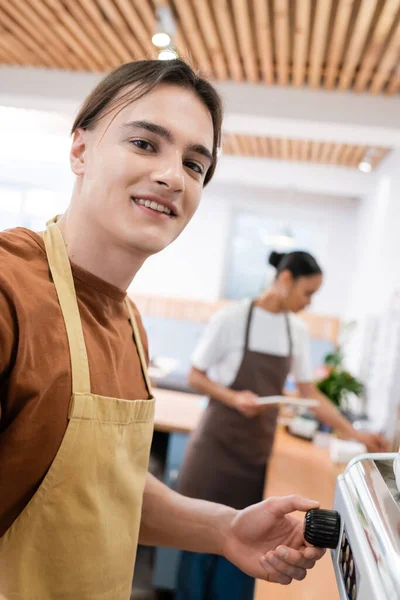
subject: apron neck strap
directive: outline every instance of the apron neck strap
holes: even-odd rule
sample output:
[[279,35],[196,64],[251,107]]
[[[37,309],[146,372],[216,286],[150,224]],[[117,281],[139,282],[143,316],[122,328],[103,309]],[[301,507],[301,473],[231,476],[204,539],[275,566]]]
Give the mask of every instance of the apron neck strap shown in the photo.
[[287,332],[289,343],[289,356],[291,359],[293,352],[293,341],[290,323],[290,320],[289,313],[285,312],[284,314],[285,318]]
[[125,303],[129,313],[131,326],[132,326],[135,343],[137,348],[140,360],[143,375],[146,385],[149,396],[152,397],[151,383],[148,374],[147,362],[142,344],[139,330],[133,309],[132,304],[126,296]]
[[72,376],[72,393],[90,393],[90,378],[89,367],[81,320],[77,300],[71,267],[63,237],[54,219],[47,223],[47,228],[43,235],[48,262],[66,327],[70,352]]
[[250,307],[248,313],[246,325],[245,338],[245,342],[244,349],[247,350],[249,346],[249,341],[250,329],[254,307],[254,300],[252,300],[250,304]]

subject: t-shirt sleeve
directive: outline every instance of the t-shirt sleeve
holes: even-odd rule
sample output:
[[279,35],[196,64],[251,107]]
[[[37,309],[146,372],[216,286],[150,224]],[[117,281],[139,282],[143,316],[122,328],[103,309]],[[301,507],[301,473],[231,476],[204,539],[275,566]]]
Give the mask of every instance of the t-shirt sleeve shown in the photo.
[[222,359],[225,354],[229,341],[228,342],[229,327],[226,327],[226,317],[225,310],[217,312],[213,315],[205,327],[201,337],[192,355],[191,360],[193,367],[205,372],[218,363]]
[[310,343],[310,339],[307,327],[304,322],[296,322],[296,334],[294,346],[292,369],[292,373],[297,383],[305,383],[313,380],[313,372],[311,352]]

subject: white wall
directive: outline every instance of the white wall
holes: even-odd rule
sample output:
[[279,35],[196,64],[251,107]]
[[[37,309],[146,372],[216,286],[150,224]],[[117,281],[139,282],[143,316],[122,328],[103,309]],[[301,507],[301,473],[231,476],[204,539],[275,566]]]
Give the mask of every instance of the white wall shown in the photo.
[[342,315],[347,308],[348,292],[355,265],[355,234],[359,209],[358,202],[352,199],[334,198],[327,196],[314,196],[279,190],[232,186],[212,183],[206,190],[199,210],[185,232],[164,252],[148,260],[132,286],[132,291],[159,295],[213,300],[220,297],[224,280],[224,269],[227,256],[231,222],[235,210],[246,210],[267,215],[274,218],[287,220],[293,224],[304,222],[317,229],[319,234],[319,249],[317,257],[326,273],[325,284],[313,303],[313,310],[320,313]]
[[368,350],[366,340],[368,335],[367,326],[369,316],[381,316],[394,300],[394,295],[400,293],[400,205],[399,201],[400,181],[400,151],[396,151],[387,159],[377,175],[369,193],[360,206],[360,216],[357,237],[357,252],[356,264],[346,316],[350,319],[356,319],[359,324],[348,351],[348,364],[355,372],[359,372],[365,359],[364,353]]

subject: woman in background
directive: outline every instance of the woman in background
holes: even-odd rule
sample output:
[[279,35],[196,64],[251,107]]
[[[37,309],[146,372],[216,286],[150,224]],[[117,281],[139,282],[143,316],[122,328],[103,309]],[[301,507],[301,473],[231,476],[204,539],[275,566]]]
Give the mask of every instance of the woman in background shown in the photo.
[[[178,491],[184,495],[220,503],[240,509],[262,500],[268,461],[272,450],[278,413],[278,405],[261,405],[257,403],[258,397],[281,395],[289,372],[293,374],[301,397],[317,399],[320,405],[313,410],[316,417],[336,430],[345,437],[355,439],[365,444],[370,452],[385,450],[385,441],[378,435],[355,431],[351,424],[316,387],[313,381],[308,332],[305,323],[296,314],[310,305],[312,297],[322,285],[323,273],[315,258],[306,252],[295,251],[287,254],[271,253],[269,263],[277,269],[275,280],[260,297],[231,304],[214,315],[207,326],[193,355],[189,383],[211,399],[198,427],[192,436],[178,480]],[[177,600],[252,600],[255,580],[241,572],[224,558],[211,555],[185,552],[182,556],[178,579]]]

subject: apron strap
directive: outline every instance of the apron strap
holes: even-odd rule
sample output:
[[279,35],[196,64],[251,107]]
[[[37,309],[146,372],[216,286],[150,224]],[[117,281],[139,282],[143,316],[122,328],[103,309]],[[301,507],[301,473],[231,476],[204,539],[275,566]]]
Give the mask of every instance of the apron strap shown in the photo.
[[244,347],[245,351],[248,349],[249,345],[250,325],[251,326],[252,317],[254,306],[254,300],[252,300],[250,306],[249,310],[246,324],[245,341]]
[[288,313],[284,313],[288,338],[289,342],[289,357],[292,358],[293,352],[293,341],[291,328],[290,323],[289,315]]
[[90,374],[86,348],[70,262],[64,240],[55,218],[48,222],[46,230],[43,234],[48,263],[55,287],[67,332],[70,351],[72,378],[72,393],[90,393]]
[[130,322],[132,327],[134,339],[138,352],[140,360],[142,371],[149,396],[152,397],[152,392],[150,379],[148,373],[147,363],[141,339],[139,330],[133,309],[132,304],[128,297],[126,297],[125,301],[129,314],[130,318]]

